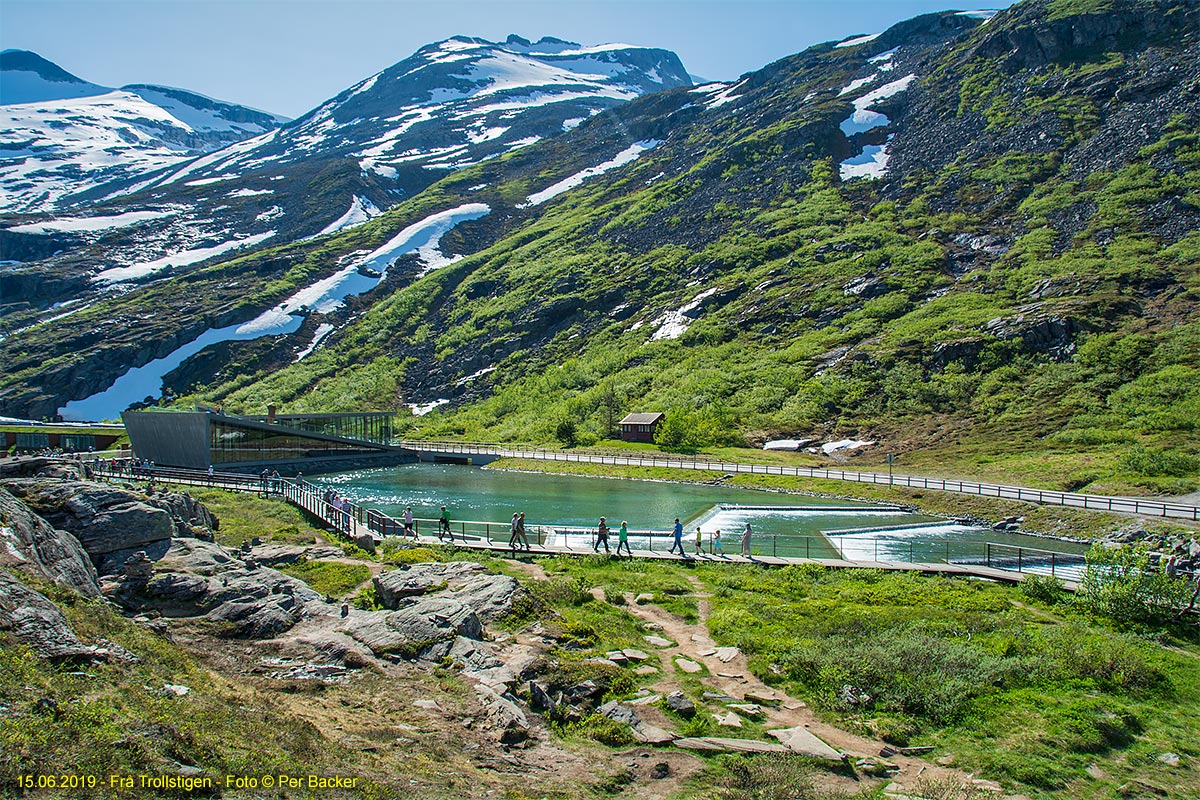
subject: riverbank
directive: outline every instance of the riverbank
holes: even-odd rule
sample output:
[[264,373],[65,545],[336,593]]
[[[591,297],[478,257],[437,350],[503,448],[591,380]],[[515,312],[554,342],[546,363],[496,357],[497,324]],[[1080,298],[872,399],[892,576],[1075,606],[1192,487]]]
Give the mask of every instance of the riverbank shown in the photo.
[[999,523],[1011,525],[1020,518],[1014,531],[1037,537],[1077,542],[1097,540],[1135,529],[1164,534],[1199,531],[1200,524],[1181,520],[1166,521],[1150,517],[1131,517],[1104,512],[1054,506],[1045,506],[1014,500],[884,485],[862,484],[812,478],[748,473],[728,474],[718,471],[695,471],[713,478],[698,481],[680,480],[680,470],[659,467],[618,465],[508,458],[491,462],[485,469],[536,473],[631,479],[693,485],[714,485],[715,478],[724,478],[718,486],[777,491],[808,497],[889,503],[924,514],[962,521],[966,524],[991,527]]

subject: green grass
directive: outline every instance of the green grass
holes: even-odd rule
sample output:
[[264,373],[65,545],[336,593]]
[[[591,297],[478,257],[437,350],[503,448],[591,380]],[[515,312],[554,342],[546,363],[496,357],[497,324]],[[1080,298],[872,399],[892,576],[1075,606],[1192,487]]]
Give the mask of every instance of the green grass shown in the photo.
[[320,524],[315,518],[280,498],[264,498],[247,494],[197,486],[188,486],[182,490],[203,503],[220,520],[215,541],[225,546],[235,547],[248,540],[256,538],[280,544],[300,545],[318,543],[339,543],[315,525]]
[[372,577],[369,567],[363,564],[353,564],[331,561],[309,561],[303,560],[297,563],[279,566],[280,571],[305,582],[316,592],[336,598],[342,598]]
[[[1124,633],[1061,605],[1029,611],[1018,589],[971,581],[853,570],[836,573],[815,567],[713,569],[704,565],[696,571],[714,591],[710,629],[719,643],[741,647],[757,675],[800,696],[833,721],[901,745],[930,744],[959,764],[1039,797],[1101,797],[1128,780],[1151,780],[1170,796],[1184,798],[1200,778],[1200,763],[1193,757],[1173,770],[1158,770],[1151,756],[1165,751],[1197,753],[1198,724],[1189,710],[1200,702],[1200,645],[1176,640],[1176,648],[1163,648],[1152,630]],[[872,698],[866,707],[844,703],[843,686],[855,686]],[[1096,762],[1113,778],[1092,778],[1086,769]]]

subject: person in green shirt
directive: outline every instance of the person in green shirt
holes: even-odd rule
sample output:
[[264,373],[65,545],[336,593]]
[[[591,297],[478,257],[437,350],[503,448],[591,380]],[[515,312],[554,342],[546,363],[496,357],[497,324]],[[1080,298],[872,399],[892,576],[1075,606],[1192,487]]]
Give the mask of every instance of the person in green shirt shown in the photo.
[[701,528],[697,525],[696,531],[695,550],[696,554],[700,554],[703,552],[702,541],[703,541]]
[[618,534],[618,545],[615,553],[619,556],[623,545],[628,555],[632,558],[632,553],[628,541],[627,521],[622,521]]

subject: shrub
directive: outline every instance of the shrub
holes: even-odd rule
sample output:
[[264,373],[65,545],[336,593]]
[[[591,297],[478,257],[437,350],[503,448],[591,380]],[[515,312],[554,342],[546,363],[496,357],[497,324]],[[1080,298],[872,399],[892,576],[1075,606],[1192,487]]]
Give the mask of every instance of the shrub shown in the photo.
[[1067,594],[1062,581],[1055,576],[1048,576],[1033,574],[1027,574],[1021,582],[1019,587],[1023,595],[1030,599],[1050,605],[1054,605],[1061,602],[1066,598]]
[[1191,593],[1191,587],[1187,578],[1181,576],[1173,577],[1157,567],[1151,569],[1149,549],[1144,546],[1106,546],[1097,543],[1087,553],[1087,565],[1076,596],[1076,602],[1081,608],[1123,624],[1139,623],[1160,624],[1166,622],[1185,606]]

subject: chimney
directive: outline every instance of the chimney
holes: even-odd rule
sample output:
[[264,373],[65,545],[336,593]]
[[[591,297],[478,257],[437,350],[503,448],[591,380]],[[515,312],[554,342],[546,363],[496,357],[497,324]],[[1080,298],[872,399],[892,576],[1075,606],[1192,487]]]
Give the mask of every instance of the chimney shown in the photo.
[[276,416],[276,406],[273,404],[269,404],[267,410],[267,424],[274,424]]

